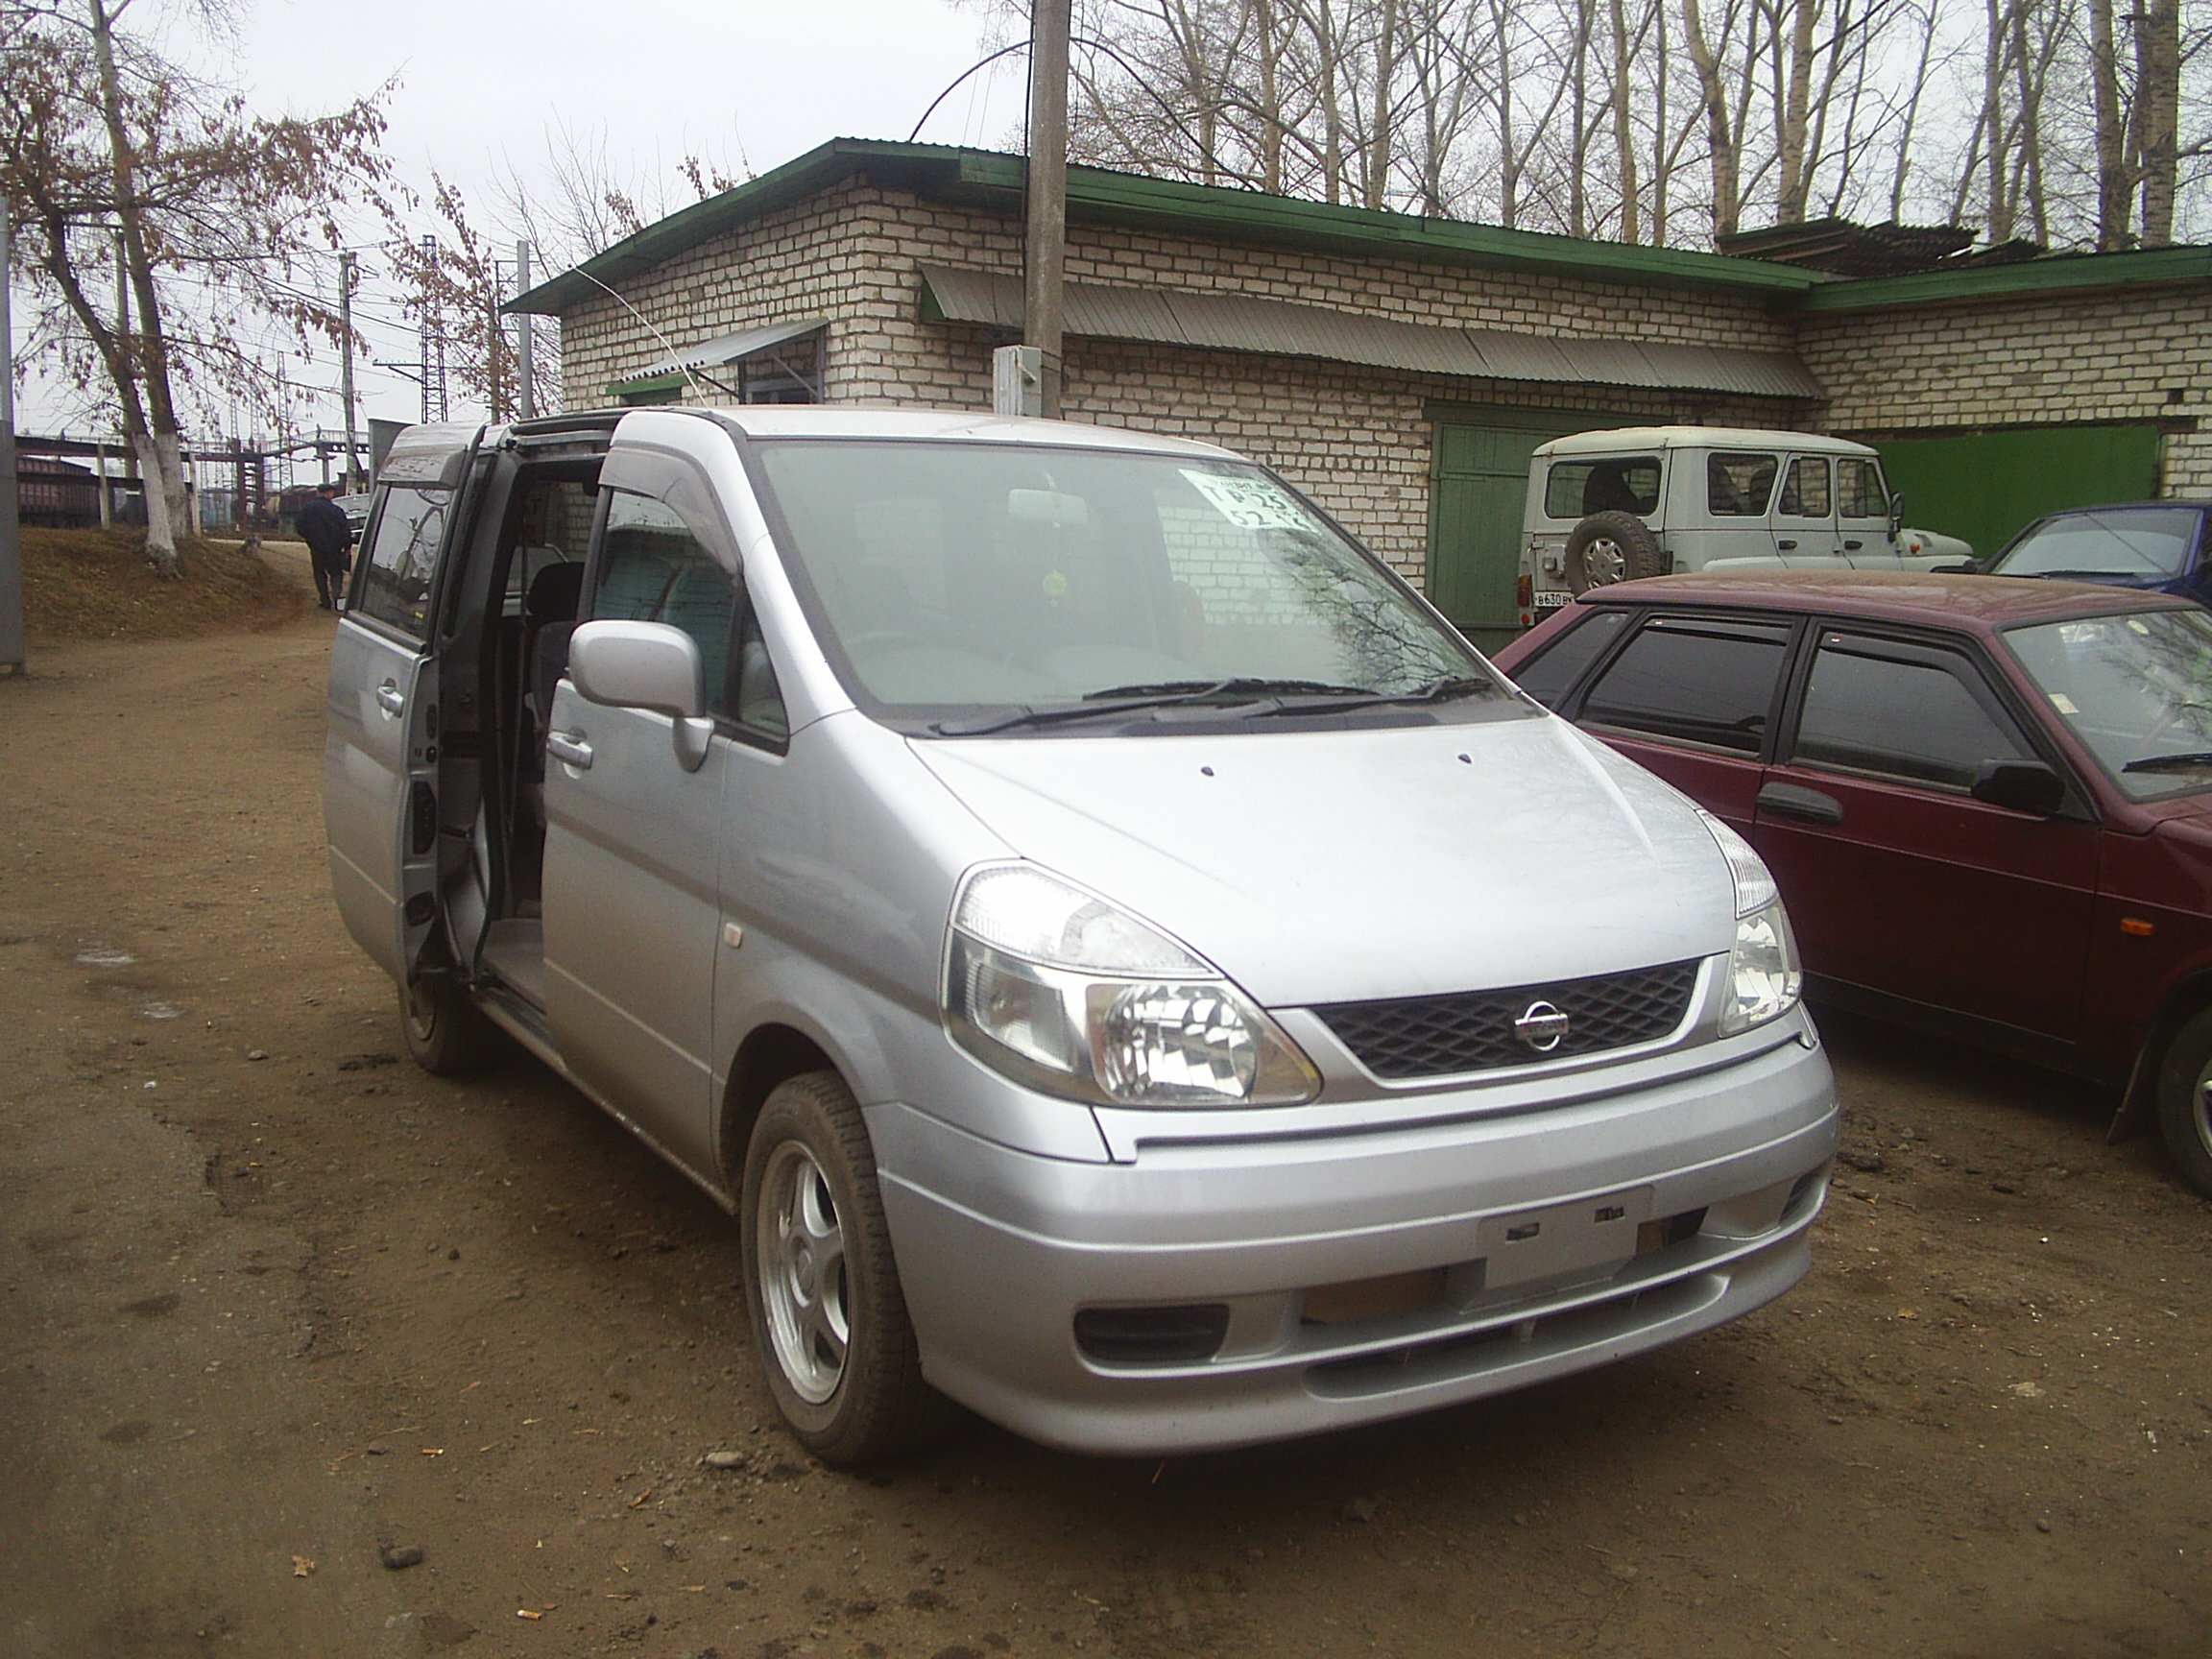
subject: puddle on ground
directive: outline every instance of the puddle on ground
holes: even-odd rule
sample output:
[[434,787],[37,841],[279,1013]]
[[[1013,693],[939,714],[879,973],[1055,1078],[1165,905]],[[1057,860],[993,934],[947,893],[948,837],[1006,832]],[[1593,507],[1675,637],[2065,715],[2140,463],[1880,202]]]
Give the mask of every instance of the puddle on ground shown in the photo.
[[165,1001],[156,1000],[141,1004],[138,1010],[142,1017],[157,1021],[165,1021],[180,1019],[185,1011],[177,1005]]
[[78,964],[90,967],[108,969],[117,969],[133,964],[137,960],[132,953],[107,947],[94,947],[77,954],[75,959]]

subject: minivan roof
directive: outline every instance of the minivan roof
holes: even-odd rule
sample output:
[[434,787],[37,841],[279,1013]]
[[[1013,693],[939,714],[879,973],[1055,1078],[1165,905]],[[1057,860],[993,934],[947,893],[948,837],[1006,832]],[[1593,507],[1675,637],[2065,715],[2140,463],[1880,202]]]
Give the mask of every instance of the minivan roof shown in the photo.
[[730,407],[707,407],[696,411],[758,438],[944,439],[1142,451],[1232,459],[1230,452],[1211,444],[1112,426],[1002,416],[987,410],[859,407],[812,404],[752,404]]
[[1867,445],[1824,434],[1702,425],[1670,425],[1599,430],[1563,436],[1538,445],[1532,453],[1538,458],[1636,450],[1685,448],[1768,448],[1834,455],[1875,456],[1875,450]]

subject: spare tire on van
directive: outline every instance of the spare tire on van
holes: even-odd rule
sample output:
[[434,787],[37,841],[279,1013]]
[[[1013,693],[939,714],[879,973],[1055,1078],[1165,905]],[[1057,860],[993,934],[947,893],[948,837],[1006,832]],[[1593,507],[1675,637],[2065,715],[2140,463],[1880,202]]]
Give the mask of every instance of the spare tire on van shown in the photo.
[[1564,551],[1566,573],[1573,591],[1578,595],[1591,588],[1665,574],[1667,564],[1650,530],[1638,517],[1625,511],[1609,510],[1593,513],[1579,520],[1568,538]]

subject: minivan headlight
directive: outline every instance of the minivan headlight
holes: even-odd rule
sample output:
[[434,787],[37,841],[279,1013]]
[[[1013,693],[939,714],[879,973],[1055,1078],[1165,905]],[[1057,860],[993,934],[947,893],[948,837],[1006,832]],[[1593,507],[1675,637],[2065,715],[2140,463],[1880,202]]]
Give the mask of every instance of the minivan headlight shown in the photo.
[[1698,814],[1730,864],[1737,918],[1719,1028],[1722,1036],[1736,1035],[1779,1017],[1797,1004],[1802,991],[1802,971],[1793,937],[1775,883],[1764,861],[1742,836],[1718,817],[1700,810]]
[[988,866],[970,877],[954,908],[943,994],[949,1028],[962,1046],[990,1067],[1042,1092],[1094,1103],[1182,1107],[1297,1104],[1312,1097],[1320,1085],[1316,1070],[1268,1015],[1211,966],[1138,918],[1031,865]]

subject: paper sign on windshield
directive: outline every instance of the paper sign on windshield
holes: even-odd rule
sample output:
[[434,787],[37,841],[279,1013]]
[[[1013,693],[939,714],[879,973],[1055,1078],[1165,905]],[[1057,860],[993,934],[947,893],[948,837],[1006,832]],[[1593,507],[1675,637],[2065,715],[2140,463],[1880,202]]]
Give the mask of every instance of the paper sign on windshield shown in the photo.
[[1310,532],[1317,528],[1312,518],[1283,488],[1266,479],[1243,476],[1224,476],[1183,468],[1180,472],[1232,524],[1247,530],[1279,529]]

